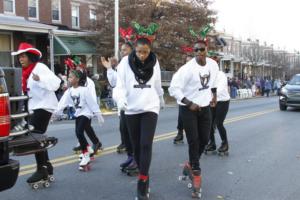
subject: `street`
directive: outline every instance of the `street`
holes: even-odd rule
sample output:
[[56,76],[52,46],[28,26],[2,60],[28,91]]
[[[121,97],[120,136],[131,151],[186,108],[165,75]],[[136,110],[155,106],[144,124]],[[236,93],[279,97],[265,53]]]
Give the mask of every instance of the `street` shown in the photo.
[[[299,140],[300,110],[289,108],[287,112],[279,111],[277,97],[231,101],[230,108],[225,124],[227,131],[230,145],[229,156],[221,157],[217,155],[203,155],[200,161],[202,170],[203,181],[202,186],[202,199],[209,200],[286,200],[299,199],[300,193],[300,153]],[[1,192],[1,200],[12,200],[37,199],[49,200],[55,199],[72,200],[87,199],[110,200],[133,200],[136,193],[136,177],[128,177],[119,170],[119,164],[126,159],[126,154],[116,154],[115,147],[120,143],[120,135],[118,129],[118,115],[105,116],[105,125],[101,128],[94,119],[93,125],[104,146],[104,150],[92,164],[92,170],[88,172],[78,172],[78,156],[72,152],[72,148],[77,142],[74,131],[74,121],[63,121],[50,124],[47,135],[59,138],[59,142],[56,147],[48,151],[55,167],[55,182],[51,184],[50,188],[42,188],[34,191],[27,185],[26,180],[35,169],[33,156],[19,157],[13,157],[13,159],[19,159],[22,167],[16,184],[12,189]],[[161,111],[156,131],[156,137],[154,142],[152,162],[150,170],[150,186],[151,190],[150,199],[155,200],[182,200],[191,199],[191,191],[187,187],[187,182],[178,181],[178,177],[182,171],[180,164],[184,163],[188,158],[187,143],[180,145],[174,145],[173,141],[176,131],[178,107],[170,106]],[[218,146],[221,142],[217,132],[216,138]]]

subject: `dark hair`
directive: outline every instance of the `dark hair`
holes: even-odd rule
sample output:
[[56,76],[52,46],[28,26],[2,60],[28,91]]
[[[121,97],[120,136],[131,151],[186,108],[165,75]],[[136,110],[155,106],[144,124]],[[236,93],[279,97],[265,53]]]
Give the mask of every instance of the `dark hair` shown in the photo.
[[35,63],[39,61],[40,60],[40,56],[32,53],[26,52],[25,53],[30,61],[33,63]]
[[194,44],[205,44],[203,45],[207,46],[207,43],[203,40],[199,40]]
[[85,86],[87,80],[87,76],[86,72],[85,72],[81,70],[72,70],[71,73],[73,73],[79,80],[78,85],[81,86]]
[[124,44],[128,46],[132,51],[134,48],[132,43],[128,41],[127,40]]
[[136,45],[149,45],[147,46],[151,47],[151,41],[148,39],[143,37],[138,39],[137,38]]

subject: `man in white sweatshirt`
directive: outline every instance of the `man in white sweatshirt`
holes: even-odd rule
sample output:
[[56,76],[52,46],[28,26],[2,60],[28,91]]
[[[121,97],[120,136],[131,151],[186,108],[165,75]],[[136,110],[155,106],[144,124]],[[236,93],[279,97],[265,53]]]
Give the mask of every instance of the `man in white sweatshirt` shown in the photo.
[[184,165],[184,170],[191,173],[193,189],[192,196],[197,197],[201,192],[201,172],[199,160],[208,142],[211,124],[211,116],[210,105],[216,105],[216,80],[218,69],[217,63],[213,60],[207,57],[207,44],[203,41],[198,41],[194,46],[195,57],[180,68],[176,74],[172,79],[169,89],[170,95],[175,97],[179,101],[182,115],[183,123],[189,147],[189,161]]

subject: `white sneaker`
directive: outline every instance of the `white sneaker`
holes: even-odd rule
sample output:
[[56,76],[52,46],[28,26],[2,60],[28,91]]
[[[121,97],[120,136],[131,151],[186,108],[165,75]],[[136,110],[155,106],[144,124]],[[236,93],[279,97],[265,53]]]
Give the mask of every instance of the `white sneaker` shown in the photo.
[[82,166],[85,166],[89,164],[90,162],[90,156],[89,152],[85,152],[87,153],[82,154],[82,158],[79,164],[80,168]]
[[[92,155],[94,152],[93,148],[89,145],[88,144],[87,149],[89,154]],[[83,153],[79,154],[79,161],[81,161],[83,156]]]

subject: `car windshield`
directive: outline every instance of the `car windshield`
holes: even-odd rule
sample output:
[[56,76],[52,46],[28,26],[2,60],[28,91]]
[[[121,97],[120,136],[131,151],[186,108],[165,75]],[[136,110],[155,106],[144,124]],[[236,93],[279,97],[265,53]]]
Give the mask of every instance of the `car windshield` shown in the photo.
[[296,76],[295,76],[290,80],[289,84],[292,85],[300,85],[300,76],[298,75]]

